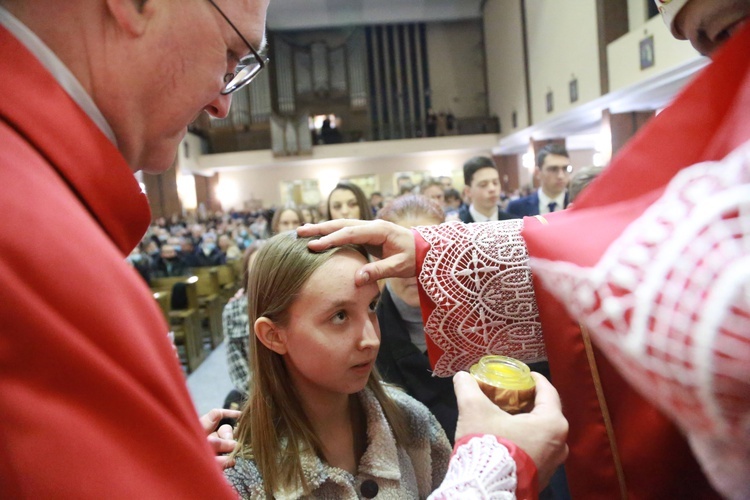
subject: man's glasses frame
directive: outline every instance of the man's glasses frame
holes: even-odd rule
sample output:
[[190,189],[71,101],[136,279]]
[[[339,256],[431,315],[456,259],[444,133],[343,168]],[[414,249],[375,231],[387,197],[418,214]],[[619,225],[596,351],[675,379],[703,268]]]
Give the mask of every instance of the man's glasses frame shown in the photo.
[[565,166],[546,166],[542,168],[543,172],[552,173],[557,176],[559,173],[571,174],[573,170],[572,164]]
[[227,22],[249,49],[250,54],[242,59],[235,69],[234,73],[227,73],[224,77],[225,86],[220,93],[226,95],[233,93],[251,82],[265,67],[269,59],[260,55],[240,32],[213,0],[208,0],[211,4]]

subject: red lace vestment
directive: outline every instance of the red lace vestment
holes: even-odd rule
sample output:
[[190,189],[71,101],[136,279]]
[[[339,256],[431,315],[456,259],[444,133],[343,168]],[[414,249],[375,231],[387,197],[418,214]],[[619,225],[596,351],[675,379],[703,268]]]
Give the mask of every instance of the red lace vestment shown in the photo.
[[430,356],[438,376],[468,367],[485,353],[503,353],[533,362],[548,352],[552,375],[571,426],[569,444],[572,452],[566,465],[572,496],[583,498],[704,498],[712,495],[693,462],[686,443],[664,414],[688,434],[694,452],[721,491],[737,497],[750,494],[747,485],[750,439],[750,104],[750,25],[734,39],[672,105],[649,124],[580,198],[572,210],[520,222],[510,221],[464,226],[454,223],[416,229],[422,303]]

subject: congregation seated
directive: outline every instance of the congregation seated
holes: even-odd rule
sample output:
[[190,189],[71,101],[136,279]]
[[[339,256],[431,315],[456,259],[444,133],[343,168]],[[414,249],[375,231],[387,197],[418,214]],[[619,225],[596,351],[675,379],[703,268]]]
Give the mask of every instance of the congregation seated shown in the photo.
[[147,284],[150,283],[153,265],[151,257],[141,250],[141,245],[134,248],[126,260],[139,274]]
[[184,276],[188,275],[188,268],[182,258],[177,252],[173,245],[165,244],[161,247],[159,256],[154,263],[152,271],[152,277],[157,278]]
[[218,239],[218,246],[220,251],[225,254],[226,261],[230,261],[239,260],[242,256],[242,252],[236,243],[232,239],[229,235],[225,234],[221,234]]
[[210,233],[205,233],[195,252],[196,263],[196,267],[206,267],[222,265],[226,263],[226,256],[216,244],[216,240],[214,235]]
[[224,409],[240,409],[246,400],[250,381],[249,376],[250,371],[248,363],[252,355],[249,340],[251,333],[248,317],[248,297],[246,292],[249,270],[258,251],[266,241],[257,239],[244,253],[242,264],[242,275],[241,280],[242,286],[235,296],[230,299],[223,309],[222,318],[223,335],[227,340],[226,356],[229,375],[233,388],[225,399]]
[[186,267],[190,268],[195,267],[200,267],[198,258],[196,252],[195,246],[190,236],[181,238],[181,248],[180,255]]

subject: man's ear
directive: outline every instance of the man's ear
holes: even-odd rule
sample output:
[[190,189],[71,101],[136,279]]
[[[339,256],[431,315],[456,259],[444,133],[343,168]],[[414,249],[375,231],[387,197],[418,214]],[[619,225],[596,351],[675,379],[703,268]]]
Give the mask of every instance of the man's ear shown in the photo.
[[153,14],[154,8],[153,3],[158,0],[106,0],[107,6],[112,16],[118,24],[128,33],[134,36],[139,36],[144,33],[149,19]]
[[277,326],[273,321],[266,317],[260,317],[255,322],[254,327],[255,335],[261,343],[269,349],[281,355],[287,354],[287,347],[286,342],[287,338],[284,331]]

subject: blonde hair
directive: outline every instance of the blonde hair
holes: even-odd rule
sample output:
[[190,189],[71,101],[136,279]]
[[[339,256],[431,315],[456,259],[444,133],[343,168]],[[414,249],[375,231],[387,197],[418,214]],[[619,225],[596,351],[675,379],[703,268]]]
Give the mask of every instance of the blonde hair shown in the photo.
[[[263,480],[266,493],[271,498],[276,490],[302,487],[306,495],[310,493],[300,461],[300,451],[310,451],[322,457],[322,445],[304,412],[281,355],[271,350],[258,340],[255,335],[251,335],[252,349],[251,370],[249,398],[238,421],[238,447],[233,454],[253,459]],[[321,253],[310,252],[307,247],[308,239],[297,238],[293,231],[274,236],[260,249],[250,272],[247,286],[249,322],[252,326],[259,317],[266,317],[282,327],[288,326],[288,312],[304,285],[315,271],[333,256],[343,251],[354,251],[367,258],[365,248],[350,245],[331,249]],[[377,398],[394,433],[397,444],[404,445],[409,442],[408,426],[401,410],[384,391],[378,373],[373,369],[367,384]]]
[[592,182],[604,169],[604,167],[592,166],[585,166],[576,171],[572,176],[570,180],[568,190],[569,202],[572,203],[588,184]]
[[407,220],[416,220],[424,218],[432,220],[437,224],[445,222],[445,216],[441,207],[434,201],[421,195],[404,195],[395,199],[385,206],[378,214],[378,218],[398,224]]

